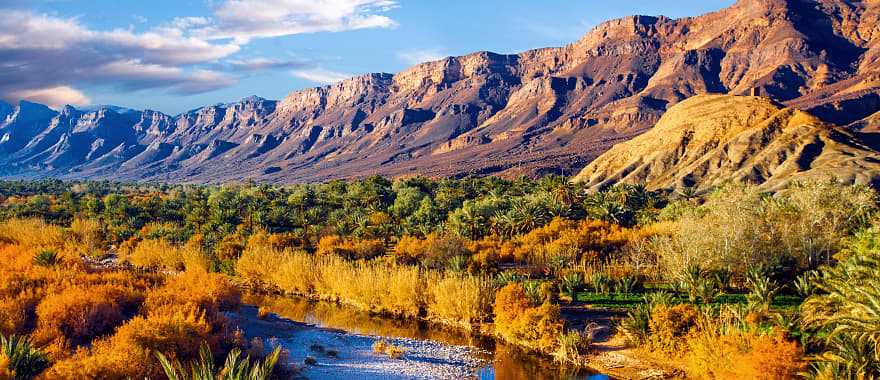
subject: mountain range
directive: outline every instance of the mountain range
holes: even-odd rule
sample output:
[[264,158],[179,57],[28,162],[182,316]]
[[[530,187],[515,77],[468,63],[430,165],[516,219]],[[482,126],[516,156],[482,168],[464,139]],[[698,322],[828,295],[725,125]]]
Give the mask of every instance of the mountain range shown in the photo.
[[[208,106],[173,116],[154,111],[105,106],[86,111],[68,107],[58,110],[25,101],[14,107],[0,102],[0,176],[213,182],[250,179],[269,182],[301,182],[380,175],[461,176],[465,175],[574,174],[588,166],[577,178],[602,187],[610,178],[648,181],[659,186],[711,182],[728,175],[755,181],[777,181],[773,173],[797,173],[810,170],[815,164],[832,161],[850,171],[875,159],[874,137],[880,126],[880,0],[741,0],[727,9],[691,18],[635,16],[605,22],[568,46],[533,50],[510,55],[481,52],[424,63],[397,74],[367,74],[322,87],[296,91],[279,101],[250,97],[233,103]],[[708,133],[701,149],[682,149],[680,134],[702,128],[731,128],[738,133],[766,129],[762,123],[810,125],[807,135],[785,135],[793,141],[819,139],[835,158],[779,169],[780,162],[749,167],[741,158],[702,171],[683,168],[700,160],[719,162],[718,147],[732,141],[733,134]],[[759,139],[739,155],[795,153],[783,150],[766,150],[779,136]],[[702,124],[689,123],[702,107],[718,116]],[[678,146],[655,146],[638,142],[662,140],[673,135]],[[717,122],[741,114],[758,115],[746,122]],[[681,103],[679,115],[663,116]],[[862,161],[838,158],[855,153]],[[848,177],[863,182],[875,179]]]

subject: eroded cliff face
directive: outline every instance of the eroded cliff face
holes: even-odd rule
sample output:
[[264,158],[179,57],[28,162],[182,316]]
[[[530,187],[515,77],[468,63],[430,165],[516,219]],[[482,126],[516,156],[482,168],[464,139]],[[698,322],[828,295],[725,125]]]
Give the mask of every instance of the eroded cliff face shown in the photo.
[[4,174],[188,181],[251,179],[270,181],[309,181],[372,175],[432,175],[571,173],[621,141],[625,141],[649,129],[672,106],[694,95],[712,93],[743,95],[757,89],[764,96],[811,113],[828,122],[860,128],[874,124],[870,116],[880,110],[880,1],[743,0],[719,12],[686,19],[636,16],[605,22],[571,45],[506,55],[483,52],[421,64],[398,74],[367,74],[324,87],[296,91],[278,102],[251,97],[232,104],[210,106],[173,117],[152,111],[122,112],[110,109],[88,112],[73,110],[57,112],[26,104],[16,108],[0,106],[0,163]]

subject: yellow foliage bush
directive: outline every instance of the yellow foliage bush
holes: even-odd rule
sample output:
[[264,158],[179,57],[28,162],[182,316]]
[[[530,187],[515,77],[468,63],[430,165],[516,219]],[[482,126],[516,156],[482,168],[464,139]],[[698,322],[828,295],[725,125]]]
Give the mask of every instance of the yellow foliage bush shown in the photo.
[[485,321],[489,318],[494,296],[494,287],[489,279],[477,276],[453,274],[435,274],[427,279],[428,295],[427,313],[430,318],[438,320],[461,324],[469,328],[473,324]]
[[34,255],[44,249],[52,249],[61,255],[75,256],[70,252],[87,252],[91,243],[83,236],[95,229],[80,223],[70,232],[33,220],[0,221],[0,333],[30,335],[55,362],[42,376],[48,379],[93,379],[163,378],[161,367],[153,354],[157,349],[171,358],[193,359],[202,342],[207,342],[217,353],[238,342],[228,329],[227,320],[221,312],[235,308],[239,302],[238,290],[223,276],[197,270],[170,277],[155,273],[104,269],[91,267],[79,260],[68,259],[50,263],[35,263]]
[[604,259],[606,254],[620,248],[636,235],[633,231],[604,221],[588,220],[577,222],[556,217],[545,226],[535,229],[513,241],[512,254],[515,260],[523,262],[544,263],[557,259],[562,259],[571,262],[594,261],[598,259]]
[[106,251],[106,238],[99,222],[89,219],[83,219],[77,218],[71,223],[70,232],[70,238],[66,243],[67,251],[73,252],[76,256],[99,257],[103,256]]
[[207,321],[204,311],[194,306],[189,306],[168,306],[157,309],[145,316],[135,317],[120,327],[113,336],[98,341],[89,349],[80,349],[71,357],[55,364],[46,374],[48,378],[75,379],[129,379],[162,378],[164,374],[153,353],[158,350],[168,357],[183,360],[195,359],[199,346],[206,341],[213,347],[217,347],[217,339],[214,333],[214,327]]
[[788,340],[782,332],[764,334],[734,330],[723,334],[715,332],[703,332],[695,334],[688,338],[685,360],[689,377],[697,379],[743,379],[780,380],[797,378],[799,372],[805,368],[806,363],[803,357],[803,349],[795,342]]
[[336,235],[329,235],[321,238],[318,243],[316,251],[317,255],[331,255],[353,260],[374,258],[383,254],[385,249],[384,243],[380,240],[374,239],[359,239],[352,237],[343,237]]
[[104,285],[94,286],[74,286],[47,296],[39,304],[36,309],[37,321],[37,328],[33,335],[36,343],[49,344],[54,342],[76,346],[87,343],[96,337],[110,332],[125,320],[143,300],[143,295],[137,290],[117,285]]
[[0,222],[0,243],[15,244],[23,248],[59,248],[63,246],[65,242],[65,235],[62,228],[48,224],[41,220],[35,219],[11,219]]
[[652,348],[669,353],[674,353],[683,345],[685,336],[696,326],[700,313],[694,306],[688,304],[668,305],[659,304],[655,306],[651,312],[651,318],[649,321],[649,328],[650,332],[649,343]]
[[239,290],[222,275],[214,273],[200,272],[185,272],[179,275],[171,277],[164,286],[148,292],[143,308],[146,312],[151,313],[171,305],[182,305],[193,306],[205,311],[209,319],[212,323],[222,318],[221,311],[233,310],[239,306],[241,297]]
[[366,311],[408,317],[418,317],[424,309],[433,319],[469,326],[473,323],[484,320],[491,310],[492,288],[488,280],[477,277],[423,270],[413,266],[395,265],[377,261],[367,262],[351,262],[334,255],[313,255],[300,251],[279,250],[268,246],[249,246],[236,263],[236,272],[247,281],[271,286],[287,293],[344,303]]
[[421,263],[430,267],[444,267],[450,259],[457,256],[462,256],[469,257],[471,253],[466,246],[466,241],[457,235],[444,235],[433,233],[427,236],[423,239],[411,236],[402,236],[395,246],[393,254],[397,262],[409,264]]
[[210,258],[201,249],[197,244],[189,243],[183,246],[176,246],[164,239],[148,239],[140,242],[133,247],[130,252],[125,253],[123,258],[134,265],[139,267],[170,270],[174,271],[191,270],[207,271],[210,267]]
[[549,353],[553,351],[558,342],[558,338],[563,332],[563,323],[558,306],[548,302],[538,306],[532,306],[529,302],[525,290],[520,283],[510,283],[496,292],[494,307],[495,320],[495,332],[504,339],[522,346]]

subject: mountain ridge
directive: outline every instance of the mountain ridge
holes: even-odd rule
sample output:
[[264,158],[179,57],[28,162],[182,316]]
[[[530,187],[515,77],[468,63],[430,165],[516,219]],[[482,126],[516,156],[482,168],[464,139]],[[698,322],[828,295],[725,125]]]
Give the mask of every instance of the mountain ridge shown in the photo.
[[2,176],[42,176],[202,182],[248,179],[273,182],[296,182],[358,177],[374,174],[448,176],[476,174],[510,175],[576,171],[615,145],[649,130],[671,106],[695,95],[715,93],[742,95],[757,92],[840,125],[864,126],[880,108],[880,31],[880,1],[743,0],[726,9],[696,17],[673,19],[661,16],[632,16],[604,22],[570,45],[508,54],[481,52],[419,64],[396,74],[364,74],[332,85],[299,90],[276,102],[252,96],[237,102],[202,107],[173,116],[153,111],[137,111],[131,119],[104,113],[39,114],[26,121],[6,115],[0,126]]
[[880,180],[880,157],[875,144],[853,132],[821,121],[808,113],[782,105],[766,98],[723,95],[697,95],[673,106],[651,130],[629,141],[617,145],[588,165],[572,179],[598,191],[615,183],[639,183],[650,189],[672,189],[686,187],[706,189],[731,181],[754,183],[769,189],[780,188],[793,181],[834,179],[842,182],[877,185]]

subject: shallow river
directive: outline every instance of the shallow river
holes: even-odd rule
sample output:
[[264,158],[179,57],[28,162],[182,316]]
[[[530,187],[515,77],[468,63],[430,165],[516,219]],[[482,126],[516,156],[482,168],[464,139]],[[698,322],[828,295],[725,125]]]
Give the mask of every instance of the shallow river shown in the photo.
[[[609,378],[582,370],[562,369],[547,358],[524,354],[515,348],[489,338],[475,338],[456,330],[446,329],[422,322],[390,320],[333,304],[279,296],[247,296],[245,302],[252,306],[244,307],[236,316],[248,339],[258,337],[283,346],[290,354],[290,361],[302,365],[301,377],[314,380],[349,379],[363,380],[382,379],[550,379],[580,379],[599,380]],[[372,345],[380,339],[404,349],[403,358],[394,359],[373,352]],[[272,313],[266,318],[257,318],[257,305]]]

